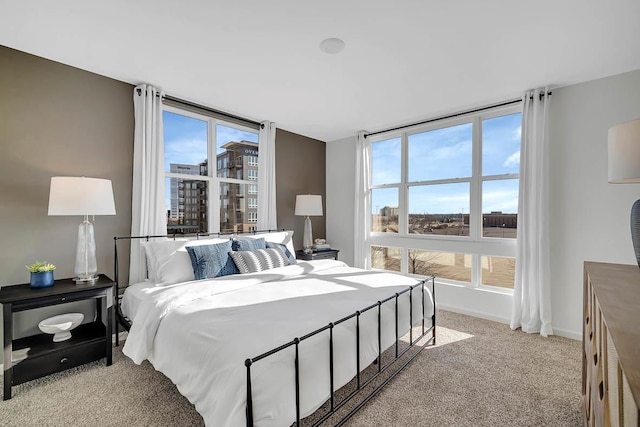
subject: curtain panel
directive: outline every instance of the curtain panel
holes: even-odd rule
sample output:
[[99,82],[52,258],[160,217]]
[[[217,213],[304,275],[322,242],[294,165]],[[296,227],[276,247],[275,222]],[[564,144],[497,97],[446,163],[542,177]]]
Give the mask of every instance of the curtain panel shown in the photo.
[[357,132],[356,147],[355,181],[354,210],[354,267],[365,268],[369,268],[369,249],[366,242],[368,233],[370,220],[369,207],[369,170],[370,166],[369,151],[364,131]]
[[257,225],[257,230],[273,230],[277,229],[276,188],[275,157],[275,146],[276,124],[269,121],[261,122],[261,128],[259,134],[258,176],[258,183],[259,187],[258,196]]
[[[144,84],[135,88],[133,95],[135,122],[134,141],[131,236],[150,235],[166,235],[166,208],[164,198],[164,150],[162,126],[162,110],[161,101],[163,93],[159,89]],[[136,283],[142,281],[146,278],[146,260],[144,252],[139,240],[131,240],[129,283]]]
[[539,333],[543,336],[552,335],[549,260],[549,188],[547,122],[549,99],[548,88],[541,88],[525,92],[523,97],[522,132],[522,145],[521,149],[517,241],[517,257],[512,316],[510,325],[513,330],[519,328],[528,333]]

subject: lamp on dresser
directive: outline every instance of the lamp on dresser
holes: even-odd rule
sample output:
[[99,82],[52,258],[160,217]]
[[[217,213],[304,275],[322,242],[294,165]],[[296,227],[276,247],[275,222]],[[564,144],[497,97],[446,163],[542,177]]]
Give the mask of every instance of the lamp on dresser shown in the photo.
[[312,216],[323,216],[322,199],[321,195],[308,195],[296,195],[295,216],[305,216],[305,221],[303,239],[303,248],[306,253],[311,253],[313,242],[311,221],[309,217]]
[[[608,183],[640,183],[640,119],[617,125],[610,128],[608,132]],[[632,206],[630,219],[631,235],[637,262],[640,268],[640,198]]]
[[95,283],[98,278],[97,274],[97,263],[93,224],[89,220],[89,215],[112,215],[116,214],[111,180],[83,177],[51,177],[48,212],[48,216],[59,215],[84,215],[84,220],[79,226],[75,266],[74,271],[76,283]]

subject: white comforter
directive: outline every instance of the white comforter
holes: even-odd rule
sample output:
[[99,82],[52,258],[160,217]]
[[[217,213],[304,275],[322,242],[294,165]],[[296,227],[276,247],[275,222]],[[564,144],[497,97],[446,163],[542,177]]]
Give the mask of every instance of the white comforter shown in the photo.
[[[176,384],[180,392],[192,402],[209,426],[245,426],[246,382],[245,359],[254,357],[398,292],[416,283],[415,279],[391,273],[375,272],[352,268],[339,261],[323,260],[296,264],[259,273],[229,276],[211,280],[187,282],[153,294],[139,306],[123,350],[137,364],[147,359]],[[256,426],[288,426],[295,420],[294,349],[291,347],[255,363],[252,367],[254,422]],[[329,398],[329,368],[328,331],[300,343],[301,403],[302,417],[310,414]],[[334,376],[336,389],[350,381],[356,374],[355,318],[334,328]],[[377,357],[377,308],[361,314],[361,370]],[[394,301],[383,304],[382,317],[383,350],[395,341]],[[409,297],[407,292],[399,298],[400,316],[400,336],[409,330]],[[420,291],[418,287],[413,293],[414,324],[421,323]],[[425,291],[425,315],[430,318],[434,304],[429,293]]]

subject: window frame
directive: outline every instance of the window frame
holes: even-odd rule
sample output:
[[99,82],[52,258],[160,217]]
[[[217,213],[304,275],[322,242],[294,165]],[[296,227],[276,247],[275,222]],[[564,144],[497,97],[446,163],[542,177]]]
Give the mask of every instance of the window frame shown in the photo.
[[[165,111],[203,121],[207,122],[207,149],[208,175],[194,175],[175,173],[164,170],[164,179],[171,178],[178,178],[190,180],[195,180],[207,182],[208,188],[208,201],[207,205],[208,225],[208,233],[220,233],[220,216],[221,198],[220,185],[223,183],[253,185],[260,185],[256,180],[240,179],[217,176],[217,164],[217,137],[216,126],[220,125],[240,130],[246,132],[258,134],[258,147],[260,144],[260,132],[254,128],[212,117],[170,105],[162,104],[162,108],[161,115]],[[163,152],[164,150],[164,123],[163,125]],[[165,169],[164,164],[166,157],[163,158],[163,169]]]
[[[484,237],[482,229],[482,190],[484,182],[509,179],[520,179],[519,173],[512,173],[484,176],[482,170],[482,121],[522,112],[522,105],[516,104],[450,118],[367,137],[366,145],[369,161],[367,223],[369,225],[364,243],[367,251],[367,259],[371,262],[371,246],[381,246],[401,249],[401,272],[410,276],[420,277],[409,272],[409,262],[408,251],[412,249],[465,254],[472,255],[471,283],[445,279],[437,279],[441,282],[511,294],[513,289],[482,284],[481,257],[492,256],[516,259],[517,238]],[[468,177],[460,177],[423,181],[408,182],[409,170],[409,136],[459,125],[472,122],[472,175]],[[408,233],[409,218],[408,201],[409,188],[414,186],[458,183],[469,182],[469,236],[432,235]],[[399,137],[401,141],[401,182],[375,185],[372,184],[373,165],[372,152],[372,144]],[[382,188],[397,188],[399,213],[398,218],[398,233],[371,231],[372,200],[371,191]],[[520,147],[522,153],[522,143]]]

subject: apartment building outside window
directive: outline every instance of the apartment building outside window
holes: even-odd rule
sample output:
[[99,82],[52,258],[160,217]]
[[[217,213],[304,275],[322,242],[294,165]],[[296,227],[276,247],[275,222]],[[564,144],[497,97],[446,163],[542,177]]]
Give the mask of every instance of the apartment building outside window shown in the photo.
[[519,107],[506,107],[482,112],[370,138],[370,229],[368,239],[372,268],[389,270],[422,276],[434,274],[439,280],[476,287],[489,286],[512,290],[514,284],[517,229],[521,114]]
[[167,233],[218,232],[240,232],[247,231],[256,225],[249,225],[249,218],[257,218],[257,203],[250,206],[245,202],[247,193],[257,195],[257,163],[249,165],[248,157],[258,159],[258,130],[169,106],[163,106],[163,120],[165,148],[165,170],[167,217]]

